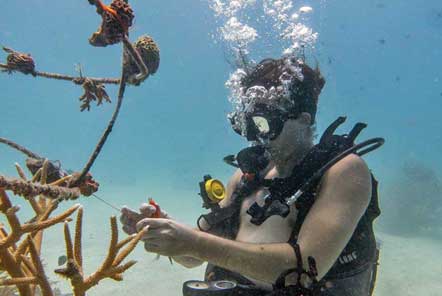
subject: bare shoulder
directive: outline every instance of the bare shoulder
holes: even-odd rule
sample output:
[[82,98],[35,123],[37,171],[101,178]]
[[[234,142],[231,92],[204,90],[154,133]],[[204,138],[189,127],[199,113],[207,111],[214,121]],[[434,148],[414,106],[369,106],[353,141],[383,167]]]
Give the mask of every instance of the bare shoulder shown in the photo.
[[338,162],[328,170],[327,174],[339,175],[343,174],[344,175],[346,174],[364,176],[369,176],[370,174],[368,167],[365,161],[359,156],[355,154],[350,154]]
[[333,166],[326,172],[321,181],[321,192],[330,193],[334,193],[335,198],[365,204],[370,200],[371,194],[371,175],[368,167],[366,163],[362,158],[355,154],[351,154],[341,160]]
[[224,207],[230,204],[232,194],[240,182],[242,174],[241,170],[239,169],[238,168],[230,178],[227,184],[226,189],[226,196],[225,198],[220,204],[221,207]]

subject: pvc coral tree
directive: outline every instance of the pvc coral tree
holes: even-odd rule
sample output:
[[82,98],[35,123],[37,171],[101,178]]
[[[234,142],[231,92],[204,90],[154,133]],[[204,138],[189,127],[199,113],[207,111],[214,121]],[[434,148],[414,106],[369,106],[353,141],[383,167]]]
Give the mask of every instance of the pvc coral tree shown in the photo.
[[[10,48],[2,47],[7,54],[6,63],[0,63],[0,69],[9,74],[17,72],[38,77],[69,81],[82,86],[84,92],[80,97],[81,104],[80,111],[90,110],[92,101],[100,105],[105,101],[110,103],[111,99],[105,89],[105,84],[119,84],[116,106],[111,118],[89,159],[81,170],[70,174],[63,170],[60,163],[53,162],[7,139],[0,138],[0,142],[9,146],[27,155],[26,165],[32,175],[29,180],[21,166],[16,164],[18,178],[0,175],[0,213],[5,216],[8,226],[0,224],[0,286],[7,287],[15,286],[21,296],[34,296],[37,290],[44,296],[53,296],[54,292],[48,279],[40,257],[44,230],[59,223],[64,223],[64,231],[67,259],[66,266],[54,272],[70,280],[74,295],[82,296],[102,279],[109,278],[120,281],[123,272],[134,265],[136,261],[122,262],[136,246],[144,231],[126,238],[119,242],[116,218],[111,216],[111,238],[108,253],[104,261],[97,271],[88,276],[83,274],[82,246],[81,248],[82,235],[81,231],[83,212],[81,205],[75,205],[54,217],[50,217],[63,200],[70,200],[92,195],[98,190],[99,184],[92,177],[90,171],[109,135],[117,119],[123,100],[127,84],[138,86],[150,75],[157,71],[159,64],[159,49],[151,37],[142,35],[133,45],[129,40],[128,33],[134,17],[133,10],[126,0],[113,0],[109,6],[98,0],[88,0],[96,9],[102,20],[99,28],[89,39],[90,45],[102,47],[119,43],[123,43],[121,78],[102,78],[84,77],[80,69],[78,77],[38,71],[34,60],[30,54],[21,53]],[[36,215],[23,224],[17,215],[20,208],[12,203],[7,191],[25,198]],[[72,241],[68,224],[71,215],[77,211],[74,241]],[[9,287],[2,292],[12,291]]]

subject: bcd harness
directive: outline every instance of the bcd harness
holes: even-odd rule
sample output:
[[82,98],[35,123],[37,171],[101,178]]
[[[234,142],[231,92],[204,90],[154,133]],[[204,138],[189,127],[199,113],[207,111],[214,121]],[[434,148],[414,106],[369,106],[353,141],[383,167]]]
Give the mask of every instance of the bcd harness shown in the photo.
[[[263,146],[255,146],[246,148],[239,152],[236,157],[232,155],[225,157],[225,161],[231,165],[240,168],[243,174],[239,184],[231,195],[231,204],[222,208],[217,204],[204,203],[204,208],[209,208],[212,212],[200,216],[197,222],[201,230],[230,239],[235,239],[239,229],[239,217],[241,205],[244,199],[259,188],[264,187],[270,192],[265,198],[264,206],[260,206],[256,203],[251,206],[247,212],[251,217],[251,222],[257,225],[261,224],[269,217],[273,215],[288,216],[290,209],[290,205],[294,203],[298,213],[297,217],[289,243],[295,250],[296,256],[297,240],[297,236],[307,214],[315,201],[316,191],[321,178],[328,169],[340,160],[352,153],[361,156],[381,146],[384,142],[384,138],[374,138],[358,144],[354,143],[356,138],[367,125],[363,123],[357,123],[349,134],[335,135],[335,131],[347,118],[339,117],[325,131],[321,137],[319,143],[313,146],[301,162],[294,167],[290,176],[285,178],[264,179],[261,173],[270,163]],[[373,230],[373,220],[380,215],[377,191],[377,182],[372,174],[372,196],[368,207],[358,224],[350,240],[332,267],[323,279],[328,280],[347,277],[364,270],[376,260],[376,243]],[[221,268],[209,264],[206,273],[206,279],[221,279],[225,277],[247,282],[244,277]],[[312,257],[309,268],[314,269],[314,261]],[[208,227],[202,228],[201,223],[202,218]],[[303,267],[298,265],[295,271]],[[315,273],[311,270],[305,273]]]

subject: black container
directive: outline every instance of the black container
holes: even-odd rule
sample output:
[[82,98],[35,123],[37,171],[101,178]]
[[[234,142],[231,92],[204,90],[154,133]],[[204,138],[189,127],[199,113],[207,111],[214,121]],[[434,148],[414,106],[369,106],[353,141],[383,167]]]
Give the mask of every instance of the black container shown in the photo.
[[183,295],[186,296],[226,296],[234,294],[238,287],[236,282],[224,280],[216,281],[210,281],[210,282],[194,280],[188,280],[183,285]]

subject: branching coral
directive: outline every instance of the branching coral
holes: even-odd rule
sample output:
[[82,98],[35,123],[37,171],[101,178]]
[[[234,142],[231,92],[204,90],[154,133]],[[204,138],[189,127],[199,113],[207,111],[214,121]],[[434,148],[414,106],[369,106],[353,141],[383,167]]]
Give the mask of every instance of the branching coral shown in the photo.
[[81,173],[76,176],[71,182],[70,187],[78,187],[83,183],[96,159],[98,156],[108,137],[111,132],[117,118],[123,101],[124,93],[126,85],[126,77],[123,72],[119,89],[116,107],[112,116],[104,132],[89,159],[85,166],[82,170]]
[[[10,190],[0,183],[0,211],[5,217],[9,225],[10,231],[0,224],[0,270],[5,270],[10,277],[0,279],[0,286],[16,286],[21,296],[34,296],[37,286],[42,296],[53,296],[54,294],[41,262],[40,253],[42,242],[42,231],[60,222],[65,222],[65,238],[67,253],[67,263],[65,268],[59,269],[55,272],[68,278],[71,282],[75,296],[84,295],[87,290],[96,285],[103,279],[108,278],[116,280],[122,280],[122,273],[137,262],[132,261],[122,264],[123,260],[129,255],[143,235],[144,231],[118,242],[118,231],[116,218],[111,216],[111,228],[112,232],[108,255],[98,270],[86,278],[83,274],[82,239],[82,225],[83,209],[78,205],[73,206],[61,214],[51,218],[52,212],[59,206],[60,198],[54,199],[48,199],[42,195],[38,200],[32,195],[25,196],[33,209],[36,216],[27,223],[21,223],[16,213],[21,209],[13,205],[5,190]],[[31,186],[56,186],[46,184],[49,160],[45,160],[38,177],[34,175],[33,180],[29,181],[21,167],[16,163],[17,171],[21,179],[14,179],[18,185],[24,182]],[[74,243],[71,238],[67,222],[72,214],[78,210],[75,232]],[[55,183],[64,183],[62,179],[52,182]],[[23,236],[27,237],[20,242]]]
[[[114,0],[110,6],[106,6],[99,0],[89,0],[90,4],[96,5],[97,11],[103,18],[102,28],[98,32],[111,44],[122,41],[124,45],[123,63],[122,68],[122,75],[119,81],[119,88],[116,108],[103,134],[95,148],[83,170],[70,182],[70,187],[79,187],[85,179],[111,132],[119,113],[121,107],[128,78],[130,77],[130,83],[134,85],[138,85],[147,78],[150,73],[146,63],[153,66],[152,73],[156,72],[159,62],[159,52],[158,48],[151,39],[142,38],[135,46],[139,45],[137,50],[127,37],[127,29],[132,25],[133,13],[130,7],[125,1],[119,0]],[[30,187],[23,183],[2,178],[0,181],[0,186],[4,185],[18,194],[25,195],[39,194],[43,193],[53,197],[59,194],[64,194],[63,198],[72,199],[78,197],[74,193],[65,191],[59,192],[57,188],[52,188]],[[85,92],[80,99],[83,103],[81,107],[82,111],[86,109],[89,110],[91,101],[96,100],[100,105],[103,99],[110,100],[102,85],[93,80],[80,78],[72,80],[83,85]],[[133,64],[138,68],[138,74],[133,66],[125,69],[124,64],[128,65]],[[117,38],[112,33],[115,28],[118,31]],[[106,17],[111,19],[110,23],[104,21]]]
[[137,244],[146,230],[143,230],[119,242],[118,241],[118,231],[116,217],[110,217],[111,231],[111,240],[107,256],[99,268],[89,276],[85,276],[83,272],[83,262],[81,241],[82,237],[82,225],[83,209],[80,208],[77,215],[74,241],[73,243],[68,225],[66,222],[64,229],[66,249],[67,262],[65,267],[55,270],[56,273],[70,280],[75,296],[81,296],[85,295],[87,290],[98,284],[102,280],[106,278],[110,278],[118,281],[122,281],[122,273],[134,265],[137,261],[132,261],[122,264],[123,260],[130,254]]
[[[8,235],[5,231],[4,236],[0,241],[0,248],[7,248],[13,246],[17,242],[18,242],[23,235],[29,233],[34,233],[43,230],[52,226],[58,223],[65,221],[71,214],[77,210],[78,206],[74,206],[69,209],[63,213],[52,218],[29,223],[21,224],[16,213],[21,209],[17,206],[12,206],[6,193],[4,190],[0,190],[0,212],[5,215],[7,220],[11,227],[11,231]],[[50,212],[54,209],[49,206]],[[57,201],[53,201],[54,206]],[[40,213],[40,215],[44,215],[46,213]]]
[[14,194],[22,196],[28,198],[35,197],[39,195],[43,195],[49,198],[54,199],[77,199],[81,195],[80,191],[78,187],[72,188],[67,188],[59,186],[49,185],[50,184],[44,185],[23,180],[14,178],[10,178],[0,175],[0,186],[6,190],[12,191]]
[[5,280],[6,282],[8,278],[5,271],[1,270],[0,271],[0,296],[16,296],[17,294],[17,290],[16,285],[9,286],[5,285],[2,286],[1,282],[2,284]]
[[[121,108],[127,83],[138,85],[150,75],[156,72],[159,65],[159,49],[150,37],[143,37],[133,45],[129,40],[128,32],[134,17],[131,7],[123,0],[113,0],[109,6],[105,5],[99,0],[88,0],[90,4],[95,5],[102,18],[100,29],[90,39],[91,45],[102,46],[123,42],[123,64],[120,79],[83,77],[81,70],[79,77],[36,71],[34,61],[30,55],[21,53],[8,48],[3,49],[8,53],[7,64],[0,64],[0,68],[8,73],[19,72],[36,76],[70,81],[83,87],[85,93],[79,98],[82,102],[81,111],[90,109],[90,103],[95,100],[99,106],[104,101],[111,102],[103,84],[110,83],[119,84],[116,107],[108,124],[84,168],[78,172],[69,174],[61,168],[61,164],[39,156],[28,149],[4,138],[0,138],[0,142],[8,145],[27,155],[26,165],[33,175],[29,178],[19,164],[15,165],[20,178],[12,178],[0,175],[0,214],[5,215],[9,228],[0,225],[0,270],[5,270],[9,277],[0,279],[0,286],[10,286],[15,285],[22,296],[34,296],[38,290],[43,296],[52,296],[54,293],[44,271],[40,256],[42,246],[43,230],[61,222],[65,222],[65,237],[67,253],[66,267],[55,271],[71,280],[75,296],[82,296],[102,279],[109,278],[122,281],[122,273],[133,265],[136,261],[122,262],[135,247],[143,234],[144,230],[119,242],[116,218],[111,218],[112,235],[108,255],[98,270],[86,278],[83,273],[83,262],[81,246],[81,230],[83,210],[77,205],[52,218],[51,213],[56,209],[61,201],[67,199],[76,199],[81,195],[90,196],[98,190],[98,184],[89,172],[93,165],[113,128]],[[35,213],[34,217],[25,223],[21,223],[17,215],[20,208],[12,203],[6,191],[11,191],[16,195],[22,196],[28,201]],[[71,238],[68,225],[69,217],[78,210],[74,243]]]
[[[59,199],[53,200],[47,200],[44,196],[40,196],[38,200],[33,196],[26,197],[35,213],[35,217],[28,222],[21,223],[17,214],[20,208],[13,205],[5,190],[9,190],[0,184],[0,212],[5,216],[9,226],[9,232],[4,226],[0,226],[0,269],[5,270],[8,274],[10,278],[5,278],[0,281],[0,286],[7,286],[16,285],[18,290],[22,296],[33,296],[38,286],[43,296],[49,296],[53,295],[47,276],[46,277],[40,257],[40,252],[42,244],[43,229],[44,230],[58,223],[66,221],[79,207],[78,205],[72,207],[61,214],[51,218],[50,216],[57,207],[59,203]],[[46,186],[47,179],[48,161],[46,161],[40,173],[38,178],[34,176],[32,181],[28,181],[23,169],[16,163],[16,168],[21,179],[14,179],[17,181],[27,182],[29,184],[37,184],[37,180],[41,186]],[[22,239],[25,235],[26,239]]]
[[[101,0],[88,0],[90,4],[95,5],[97,9],[97,13],[101,15],[102,19],[102,23],[99,29],[89,40],[91,45],[98,46],[105,46],[121,42],[124,43],[126,55],[126,64],[131,66],[123,72],[126,72],[125,79],[131,84],[138,85],[143,81],[151,74],[155,73],[159,64],[159,52],[158,48],[151,38],[147,39],[143,37],[133,47],[128,38],[128,31],[132,23],[134,16],[133,11],[127,1],[121,0],[113,0],[109,6],[104,4]],[[0,63],[0,69],[8,73],[16,71],[26,74],[60,80],[67,80],[83,86],[84,94],[79,98],[82,102],[81,111],[90,110],[90,101],[97,101],[97,105],[101,105],[103,100],[110,102],[110,98],[104,88],[104,83],[119,84],[125,83],[120,79],[83,77],[80,71],[80,77],[75,77],[61,74],[35,71],[35,63],[30,54],[26,54],[18,52],[6,47],[2,48],[8,53],[6,64]]]
[[16,194],[24,197],[35,196],[42,194],[50,198],[54,199],[58,198],[63,199],[75,199],[82,195],[89,196],[98,191],[99,183],[95,181],[90,173],[86,173],[81,182],[77,182],[81,173],[73,173],[70,175],[63,170],[59,161],[51,161],[40,156],[31,150],[12,141],[4,138],[0,138],[0,143],[3,143],[21,152],[27,156],[26,165],[33,175],[33,181],[43,176],[46,184],[38,183],[28,182],[24,175],[23,171],[17,163],[16,166],[21,179],[16,179],[0,176],[0,186],[12,191]]

